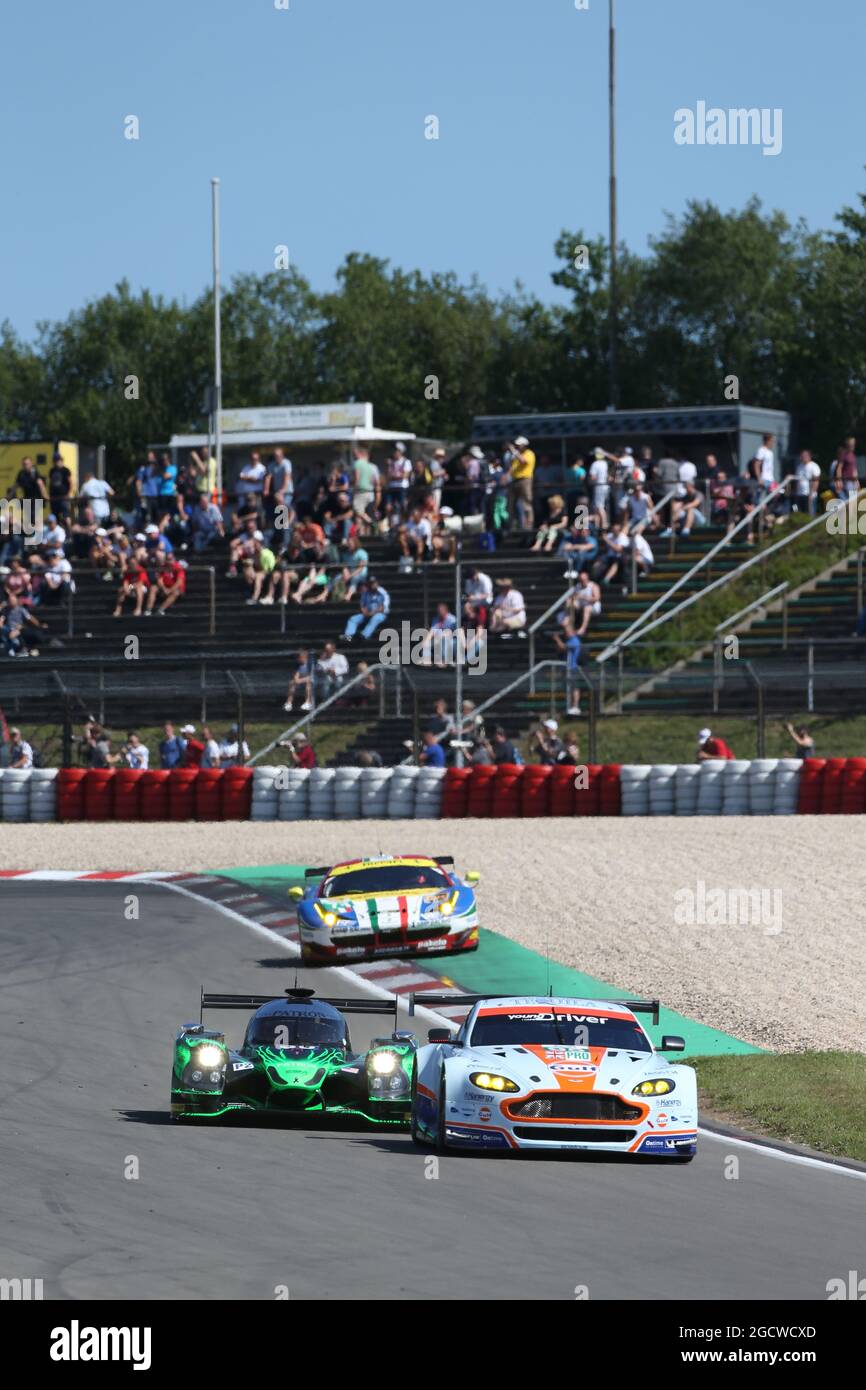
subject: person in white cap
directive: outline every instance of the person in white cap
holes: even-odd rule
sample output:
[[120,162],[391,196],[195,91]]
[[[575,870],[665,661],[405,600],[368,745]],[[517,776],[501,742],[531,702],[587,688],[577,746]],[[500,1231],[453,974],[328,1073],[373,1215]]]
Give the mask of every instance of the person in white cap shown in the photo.
[[711,728],[704,728],[699,731],[697,740],[698,744],[697,761],[705,761],[715,759],[733,760],[735,755],[723,739],[717,736],[713,737]]
[[609,457],[601,447],[595,447],[593,451],[593,461],[590,466],[588,475],[591,491],[591,501],[598,527],[603,530],[607,527],[608,500],[610,495],[609,474]]
[[542,721],[531,736],[531,740],[535,747],[540,762],[545,765],[553,765],[558,761],[560,756],[564,751],[564,745],[558,735],[558,722],[551,717]]
[[519,435],[508,447],[511,455],[510,464],[513,514],[521,530],[532,530],[534,525],[533,488],[533,480],[536,464],[536,457],[525,436]]
[[484,459],[484,451],[477,445],[472,445],[461,457],[459,465],[466,491],[466,498],[465,515],[474,515],[480,512],[482,508],[481,470]]

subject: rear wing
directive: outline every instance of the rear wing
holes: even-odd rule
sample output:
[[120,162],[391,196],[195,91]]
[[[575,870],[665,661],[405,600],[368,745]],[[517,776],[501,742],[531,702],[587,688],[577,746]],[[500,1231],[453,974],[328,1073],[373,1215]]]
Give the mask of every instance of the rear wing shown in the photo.
[[324,876],[329,873],[332,866],[323,866],[321,867],[313,867],[305,869],[304,878],[319,878]]
[[268,1003],[275,1002],[296,1002],[313,1001],[328,1004],[343,1013],[386,1015],[393,1015],[396,1025],[399,1000],[395,994],[393,1002],[387,1000],[327,997],[315,995],[314,991],[306,989],[289,989],[278,995],[207,993],[201,989],[200,1022],[205,1010],[239,1010],[254,1011]]
[[[408,1013],[414,1017],[416,1001],[426,1006],[447,1005],[470,1008],[479,1002],[515,998],[515,994],[469,994],[429,992],[425,991],[418,994],[411,992],[408,997],[409,1002]],[[651,1013],[653,1025],[658,1025],[660,1008],[659,999],[645,1000],[611,999],[596,1001],[626,1008],[633,1013]]]
[[449,856],[434,856],[434,862],[441,866],[445,866],[449,865],[453,867],[455,862],[453,856],[447,855]]

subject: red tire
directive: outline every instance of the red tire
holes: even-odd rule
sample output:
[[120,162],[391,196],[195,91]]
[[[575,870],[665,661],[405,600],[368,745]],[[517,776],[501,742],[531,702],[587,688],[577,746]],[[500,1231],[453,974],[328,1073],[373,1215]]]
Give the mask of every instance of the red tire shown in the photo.
[[145,774],[143,770],[127,768],[119,768],[116,773],[114,788],[114,820],[125,822],[138,821],[141,817],[140,805],[141,781]]
[[149,822],[165,821],[169,820],[169,787],[170,769],[152,769],[144,772],[141,779],[139,807],[141,820]]
[[190,821],[195,819],[195,786],[199,771],[197,767],[175,768],[170,771],[168,785],[168,818],[172,821]]
[[195,818],[199,821],[218,821],[222,819],[222,799],[221,790],[224,773],[221,769],[201,768],[194,784],[194,802]]
[[82,821],[85,816],[85,799],[84,788],[88,770],[84,768],[61,768],[58,773],[57,784],[57,820],[62,821]]
[[554,770],[553,765],[529,765],[524,770],[520,783],[520,815],[525,818],[543,817],[550,814],[551,784],[551,775]]
[[114,819],[114,791],[115,769],[90,768],[87,772],[84,782],[84,818],[89,821],[108,821]]
[[802,761],[798,789],[798,799],[797,814],[817,814],[820,808],[821,798],[821,789],[826,760],[817,758],[807,758]]
[[844,779],[847,759],[841,758],[830,758],[826,762],[821,783],[819,809],[820,814],[841,814]]
[[597,816],[601,814],[601,776],[603,769],[601,765],[588,764],[584,773],[580,768],[572,768],[574,787],[574,814],[580,816]]
[[441,818],[466,818],[467,812],[469,790],[473,772],[473,767],[453,768],[447,769],[443,784],[443,789],[440,813]]
[[843,781],[841,804],[841,814],[858,814],[866,812],[866,758],[862,757],[847,758]]
[[250,819],[253,779],[253,768],[237,767],[225,769],[222,785],[222,820],[245,820]]
[[619,816],[621,811],[620,764],[608,764],[602,766],[599,779],[600,784],[599,797],[599,814],[606,816]]
[[575,812],[575,782],[578,769],[572,766],[557,765],[552,768],[549,783],[549,814],[553,816],[572,816]]
[[467,802],[467,816],[472,817],[490,817],[493,812],[493,805],[494,787],[498,769],[493,765],[478,765],[472,768],[472,776],[470,781]]

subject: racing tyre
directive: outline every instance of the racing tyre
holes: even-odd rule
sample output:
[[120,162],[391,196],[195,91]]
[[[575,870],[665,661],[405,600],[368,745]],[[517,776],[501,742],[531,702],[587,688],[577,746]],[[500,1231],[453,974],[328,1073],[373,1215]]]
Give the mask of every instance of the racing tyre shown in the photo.
[[437,1116],[435,1150],[437,1154],[444,1154],[446,1150],[446,1096],[445,1073],[443,1069],[440,1081]]
[[427,1142],[418,1129],[415,1116],[416,1102],[417,1070],[417,1063],[413,1063],[413,1068],[411,1082],[410,1137],[412,1141],[416,1146],[424,1148],[428,1147]]

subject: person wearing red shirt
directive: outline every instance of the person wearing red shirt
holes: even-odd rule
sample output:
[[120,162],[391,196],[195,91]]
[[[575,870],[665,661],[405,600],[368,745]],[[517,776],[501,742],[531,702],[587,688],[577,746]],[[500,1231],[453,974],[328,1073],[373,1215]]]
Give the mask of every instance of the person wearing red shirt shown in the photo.
[[171,558],[167,558],[160,568],[148,595],[146,612],[146,616],[152,615],[158,599],[162,594],[162,600],[157,611],[163,616],[185,592],[186,584],[185,567],[182,563]]
[[735,756],[733,752],[721,737],[713,737],[710,728],[703,728],[698,735],[698,746],[697,761],[703,761],[715,759],[733,760]]
[[183,766],[187,768],[194,767],[200,767],[206,744],[195,737],[195,725],[189,724],[181,728],[181,733],[186,739],[186,747],[184,753]]
[[125,602],[127,598],[135,596],[136,604],[133,616],[138,617],[142,615],[144,599],[150,585],[150,580],[146,569],[139,564],[133,563],[124,573],[121,579],[115,608],[112,616],[116,618],[120,617]]
[[312,769],[316,764],[316,759],[314,751],[305,734],[300,733],[295,736],[294,746],[291,746],[289,750],[293,766],[301,768]]

